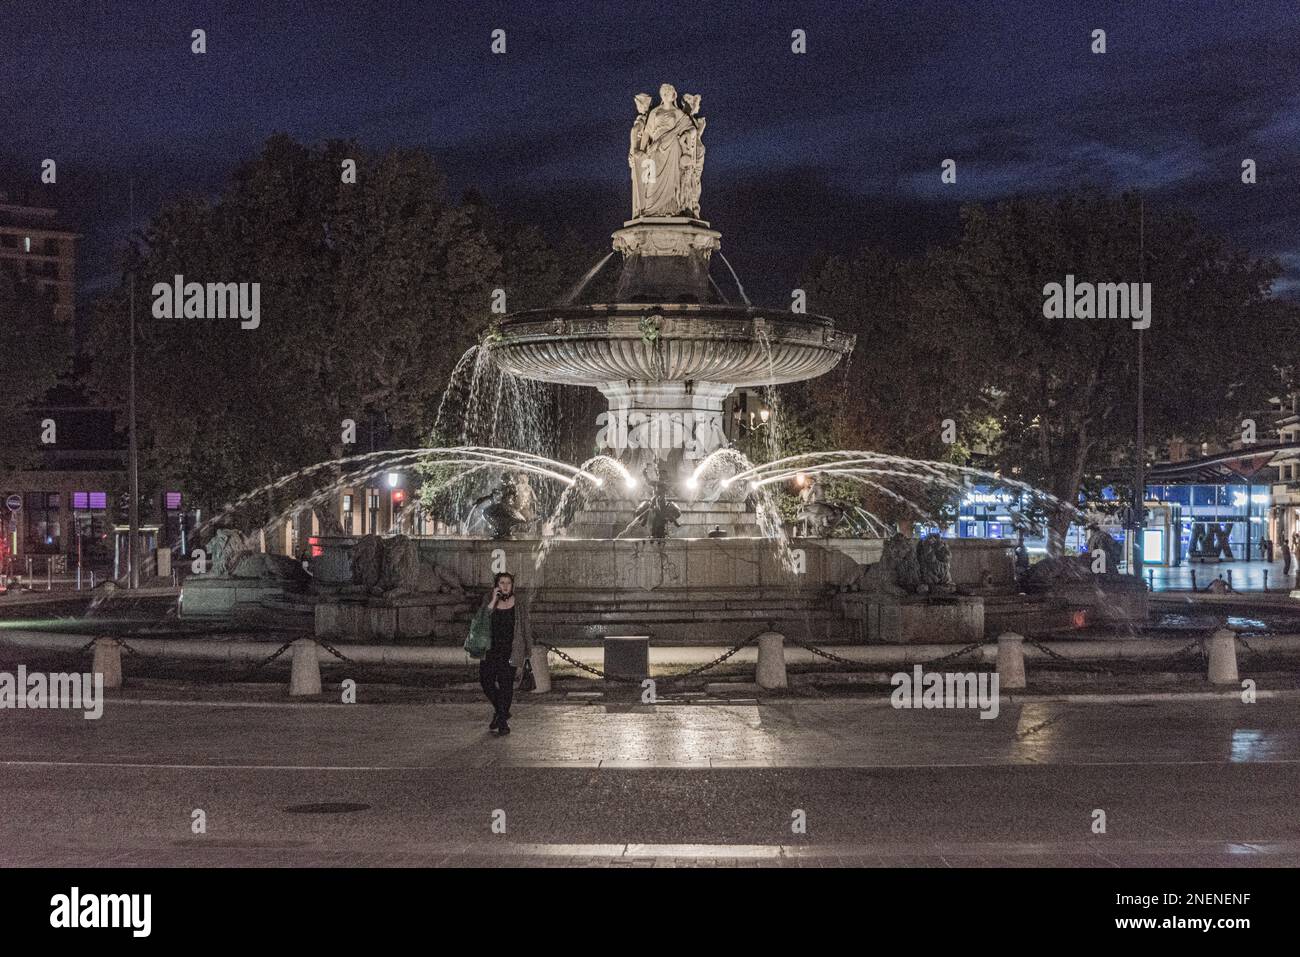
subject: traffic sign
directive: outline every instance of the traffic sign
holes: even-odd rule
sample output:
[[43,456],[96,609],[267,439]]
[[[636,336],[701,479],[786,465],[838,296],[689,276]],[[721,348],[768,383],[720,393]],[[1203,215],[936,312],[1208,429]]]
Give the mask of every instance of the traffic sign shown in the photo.
[[20,511],[22,507],[22,500],[20,495],[16,494],[12,494],[6,498],[5,503],[8,508],[11,512],[16,513]]

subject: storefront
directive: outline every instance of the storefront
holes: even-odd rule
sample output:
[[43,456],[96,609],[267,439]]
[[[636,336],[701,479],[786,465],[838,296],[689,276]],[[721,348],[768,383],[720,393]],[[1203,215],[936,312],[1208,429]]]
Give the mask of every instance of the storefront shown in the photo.
[[[1161,528],[1177,545],[1173,565],[1200,557],[1206,550],[1205,542],[1211,529],[1228,532],[1227,543],[1233,559],[1254,560],[1262,557],[1261,542],[1268,538],[1268,519],[1272,498],[1267,485],[1222,484],[1148,485],[1148,500],[1170,507],[1163,517],[1164,523],[1150,522],[1149,529]],[[1220,551],[1221,559],[1229,557]]]
[[[1214,483],[1168,483],[1147,485],[1143,548],[1145,566],[1177,566],[1205,555],[1212,528],[1217,542],[1225,531],[1232,559],[1251,560],[1263,557],[1261,542],[1268,537],[1272,496],[1270,486],[1239,481]],[[1021,493],[987,486],[972,486],[962,497],[955,526],[944,532],[950,537],[1016,540],[1022,522],[1019,518],[1026,500]],[[1125,545],[1124,555],[1128,553],[1129,532],[1123,527],[1118,496],[1113,488],[1103,488],[1101,502],[1079,504],[1096,516],[1098,526]],[[1065,544],[1067,554],[1087,551],[1088,530],[1078,523],[1071,526]],[[1026,534],[1025,543],[1031,554],[1047,553],[1046,533]],[[1220,548],[1220,560],[1228,560]]]

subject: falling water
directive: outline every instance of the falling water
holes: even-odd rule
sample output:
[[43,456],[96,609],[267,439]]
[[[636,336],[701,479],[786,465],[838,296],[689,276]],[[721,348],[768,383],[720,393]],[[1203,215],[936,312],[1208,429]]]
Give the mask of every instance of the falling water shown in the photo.
[[748,298],[736,273],[720,250],[718,250],[717,254],[730,273],[739,291],[740,295],[746,306],[753,306]]
[[[754,495],[768,494],[768,487],[794,478],[800,474],[832,476],[849,480],[904,506],[920,524],[930,524],[937,520],[934,504],[919,498],[919,490],[938,487],[946,501],[961,497],[973,481],[1020,491],[1023,505],[1038,505],[1045,511],[1062,510],[1077,518],[1084,514],[1076,507],[1024,482],[971,467],[863,451],[810,452],[754,465],[735,449],[722,449],[702,460],[688,481],[690,487],[699,488],[705,501],[712,500],[739,481]],[[841,503],[877,534],[887,534],[887,522],[857,503]],[[770,535],[771,521],[765,526],[760,515],[760,525],[765,535]],[[776,511],[770,504],[763,510],[774,516]]]
[[[523,472],[535,478],[543,490],[550,489],[552,498],[560,494],[555,489],[583,480],[594,481],[598,474],[547,457],[501,448],[465,446],[461,447],[388,450],[326,461],[291,472],[240,497],[194,530],[194,537],[200,537],[224,520],[229,520],[251,505],[305,483],[311,490],[299,495],[262,526],[267,532],[294,514],[328,500],[346,487],[368,481],[387,472],[402,469],[438,469],[439,480],[442,485],[466,484],[468,480],[484,474],[498,476],[503,472]],[[317,484],[324,477],[325,484]]]
[[778,392],[774,381],[776,377],[773,352],[769,335],[761,320],[755,320],[754,331],[768,369],[768,381],[763,387],[763,403],[769,411],[769,418],[765,430],[765,440],[768,461],[778,460],[783,453],[782,430],[782,417],[779,413],[780,401]]
[[535,553],[535,568],[540,570],[551,552],[554,542],[579,509],[585,505],[587,496],[595,489],[601,487],[608,482],[621,482],[629,492],[637,487],[638,482],[621,463],[608,455],[596,455],[581,465],[581,476],[563,489],[554,508],[541,526],[541,539]]
[[561,300],[561,305],[572,305],[586,286],[609,260],[614,254],[613,250],[607,254],[578,281]]
[[[548,457],[555,455],[557,436],[554,413],[557,403],[554,385],[512,375],[493,361],[489,349],[474,345],[460,358],[439,404],[433,434],[434,444],[513,449]],[[467,514],[469,503],[487,490],[465,483],[454,486],[447,510],[459,515]],[[539,507],[545,510],[553,507],[555,492],[550,486],[534,487]]]

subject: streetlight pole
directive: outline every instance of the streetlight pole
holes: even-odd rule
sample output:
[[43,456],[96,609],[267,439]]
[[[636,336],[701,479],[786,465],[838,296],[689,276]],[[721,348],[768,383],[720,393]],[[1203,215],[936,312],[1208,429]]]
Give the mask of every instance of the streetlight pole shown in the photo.
[[[1135,469],[1132,518],[1133,538],[1131,553],[1133,557],[1133,573],[1141,580],[1143,576],[1143,550],[1145,483],[1144,389],[1144,330],[1139,327],[1137,341],[1137,388]],[[1144,199],[1140,199],[1139,266],[1139,289],[1144,278]]]
[[[136,408],[136,348],[135,309],[135,265],[133,248],[128,247],[128,254],[131,258],[129,278],[129,395],[128,399],[129,461],[129,488],[128,521],[129,526],[128,559],[129,588],[136,590],[139,586],[139,557],[138,553],[139,517],[139,492]],[[127,230],[134,229],[134,197],[133,178],[130,182],[130,222]]]

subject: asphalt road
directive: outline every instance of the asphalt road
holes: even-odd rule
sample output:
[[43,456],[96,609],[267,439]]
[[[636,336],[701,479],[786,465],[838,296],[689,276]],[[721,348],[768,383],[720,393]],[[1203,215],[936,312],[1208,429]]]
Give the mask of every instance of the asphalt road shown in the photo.
[[[1300,863],[1300,715],[1292,698],[1247,705],[1234,702],[1032,703],[1004,707],[996,720],[981,720],[976,711],[905,711],[848,701],[737,705],[613,705],[517,702],[509,738],[488,733],[486,705],[148,704],[109,699],[100,721],[65,711],[0,710],[0,865],[178,865],[685,864],[947,866],[1046,864],[1078,866],[1294,866]],[[207,833],[191,833],[196,808],[204,813]],[[807,833],[791,831],[794,812],[804,812]],[[1094,833],[1095,811],[1105,812],[1105,833]]]

